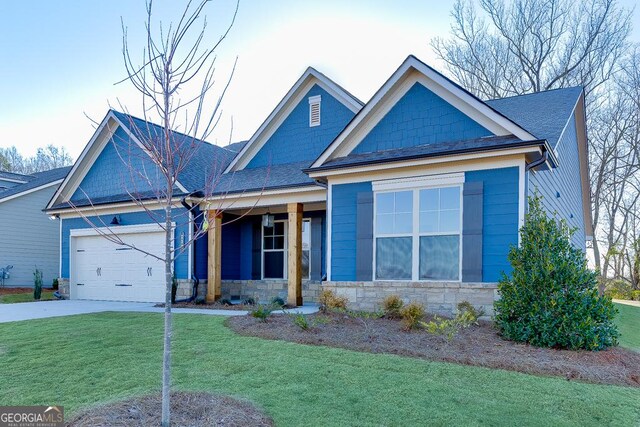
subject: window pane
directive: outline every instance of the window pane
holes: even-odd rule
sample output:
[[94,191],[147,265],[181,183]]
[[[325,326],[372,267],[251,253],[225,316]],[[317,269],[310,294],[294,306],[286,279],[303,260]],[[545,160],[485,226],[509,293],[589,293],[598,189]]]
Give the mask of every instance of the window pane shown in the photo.
[[304,250],[302,251],[301,264],[301,270],[302,278],[309,278],[310,260],[309,251]]
[[433,210],[437,210],[439,205],[438,200],[438,189],[426,189],[420,191],[420,211]]
[[427,212],[420,212],[420,233],[434,232],[438,232],[438,211],[429,211]]
[[408,212],[412,212],[413,208],[413,191],[404,191],[400,192],[395,192],[395,213],[402,212],[406,213]]
[[440,212],[440,226],[438,231],[443,232],[459,232],[460,226],[460,210],[445,210]]
[[284,227],[285,223],[283,222],[276,222],[274,225],[275,235],[284,235]]
[[376,220],[376,232],[379,234],[392,234],[394,231],[394,214],[378,214]]
[[307,250],[310,248],[311,236],[311,231],[310,222],[308,221],[303,221],[302,226],[302,246],[303,250]]
[[272,227],[264,227],[264,236],[272,236],[274,233],[274,228]]
[[277,278],[281,279],[284,278],[284,252],[264,252],[264,278]]
[[274,248],[273,237],[269,237],[267,235],[264,239],[264,249],[272,249]]
[[420,255],[419,278],[422,280],[458,280],[459,276],[459,236],[424,236],[420,238],[420,246],[419,251]]
[[388,280],[392,279],[407,280],[411,280],[412,260],[412,237],[400,237],[398,238],[380,238],[376,239],[376,279],[381,280]]
[[376,197],[376,210],[377,214],[388,213],[393,213],[394,209],[394,193],[379,193]]
[[274,240],[274,244],[273,249],[284,249],[284,237],[275,237]]
[[460,187],[448,187],[440,189],[440,209],[459,209],[460,205]]
[[401,213],[395,215],[395,220],[394,233],[400,234],[401,233],[411,233],[413,228],[412,217],[414,216],[410,213]]

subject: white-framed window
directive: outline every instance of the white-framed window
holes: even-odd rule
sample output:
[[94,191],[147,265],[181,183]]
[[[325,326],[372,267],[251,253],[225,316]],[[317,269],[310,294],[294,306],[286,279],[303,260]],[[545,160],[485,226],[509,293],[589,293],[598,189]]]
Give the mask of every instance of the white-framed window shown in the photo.
[[461,277],[462,185],[463,178],[456,176],[444,179],[440,178],[406,180],[401,182],[374,184],[374,280],[448,281],[459,281]]
[[303,279],[310,279],[310,267],[311,259],[310,261],[311,247],[311,223],[310,219],[304,219],[302,223],[302,249],[301,268],[302,272],[301,274]]
[[312,127],[319,126],[321,122],[321,95],[317,95],[315,96],[309,97],[308,102],[309,100],[309,126]]
[[286,279],[286,273],[287,267],[286,258],[287,254],[286,221],[282,220],[273,222],[273,227],[262,226],[262,279]]

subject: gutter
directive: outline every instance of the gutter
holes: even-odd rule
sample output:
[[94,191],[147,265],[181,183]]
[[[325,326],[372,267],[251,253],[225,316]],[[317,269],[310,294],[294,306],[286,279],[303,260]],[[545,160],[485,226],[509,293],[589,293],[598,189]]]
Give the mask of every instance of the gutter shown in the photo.
[[[190,297],[180,300],[176,299],[173,303],[187,302],[191,302],[195,300],[198,294],[199,280],[195,273],[196,271],[196,259],[195,240],[191,244],[193,245],[192,250],[192,276],[191,278],[193,281],[192,293]],[[190,215],[193,215],[193,209],[197,208],[197,205],[189,205],[186,200],[186,199],[191,197],[204,198],[204,193],[201,191],[194,191],[184,196],[180,201],[183,207],[188,211]]]

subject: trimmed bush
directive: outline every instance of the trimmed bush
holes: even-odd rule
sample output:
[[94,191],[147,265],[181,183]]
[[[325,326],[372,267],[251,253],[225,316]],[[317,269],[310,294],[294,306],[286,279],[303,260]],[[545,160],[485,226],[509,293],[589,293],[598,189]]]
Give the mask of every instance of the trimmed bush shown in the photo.
[[404,305],[403,300],[397,295],[389,295],[384,299],[382,304],[383,308],[384,315],[388,318],[393,319],[398,319],[401,317],[400,312]]
[[34,299],[36,300],[40,300],[41,298],[43,282],[43,274],[42,270],[41,270],[36,267],[33,273],[34,279]]
[[420,303],[416,302],[410,302],[401,309],[400,313],[404,330],[408,331],[414,329],[418,327],[420,322],[424,318],[425,312],[424,305]]
[[588,269],[584,252],[570,244],[570,238],[573,232],[566,223],[547,216],[541,205],[541,199],[536,196],[529,199],[529,211],[526,216],[525,223],[521,229],[521,247],[512,247],[508,258],[513,268],[511,277],[503,275],[498,287],[501,299],[495,303],[495,320],[497,328],[505,338],[519,342],[525,342],[536,346],[577,350],[581,349],[600,350],[617,344],[618,332],[613,320],[617,312],[609,297],[598,297],[596,273]]
[[348,298],[341,296],[337,296],[334,291],[325,289],[320,292],[318,299],[319,307],[322,312],[326,312],[338,309],[339,310],[346,310],[347,308]]

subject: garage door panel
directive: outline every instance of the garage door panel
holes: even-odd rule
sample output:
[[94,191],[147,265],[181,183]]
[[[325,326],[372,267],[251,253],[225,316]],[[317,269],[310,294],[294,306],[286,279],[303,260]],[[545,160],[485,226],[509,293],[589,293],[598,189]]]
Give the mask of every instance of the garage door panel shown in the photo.
[[[75,279],[78,299],[86,299],[128,301],[159,302],[164,301],[164,263],[158,259],[134,249],[114,243],[100,236],[76,237],[76,251],[72,260],[72,266],[76,274]],[[150,253],[164,253],[164,232],[159,232],[127,234],[121,238],[127,243]]]

